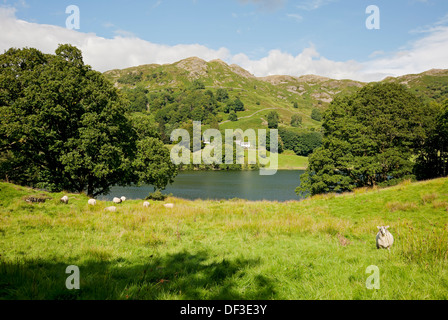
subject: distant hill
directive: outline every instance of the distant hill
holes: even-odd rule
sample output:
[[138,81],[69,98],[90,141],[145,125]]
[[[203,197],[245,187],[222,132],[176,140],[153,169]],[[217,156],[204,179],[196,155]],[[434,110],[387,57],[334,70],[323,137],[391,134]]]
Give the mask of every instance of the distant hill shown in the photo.
[[[179,90],[186,88],[195,80],[199,80],[205,85],[205,89],[217,90],[219,88],[226,88],[232,97],[238,97],[245,103],[246,111],[238,113],[239,121],[232,123],[223,120],[222,129],[236,127],[244,129],[250,127],[254,128],[266,127],[266,114],[275,108],[280,113],[280,125],[288,127],[294,114],[302,115],[303,121],[301,128],[290,128],[297,131],[320,128],[321,123],[311,119],[311,113],[313,109],[325,110],[337,94],[344,93],[350,94],[368,83],[351,80],[337,80],[315,75],[307,75],[299,77],[280,75],[261,77],[256,77],[246,70],[237,65],[229,65],[221,60],[214,60],[207,62],[196,57],[191,57],[172,64],[159,65],[155,64],[145,65],[119,70],[113,70],[105,72],[105,76],[120,88],[131,88],[141,84],[150,92],[159,92],[166,89]],[[404,84],[413,92],[426,101],[433,99],[440,102],[448,97],[448,70],[430,70],[420,74],[386,78],[384,82],[395,82]],[[299,108],[294,108],[295,102]]]
[[394,78],[390,77],[382,81],[389,82],[393,82],[402,84],[406,86],[414,93],[418,96],[424,99],[425,101],[434,100],[440,103],[444,100],[448,98],[448,70],[442,69],[434,69],[418,74],[414,74],[406,75]]

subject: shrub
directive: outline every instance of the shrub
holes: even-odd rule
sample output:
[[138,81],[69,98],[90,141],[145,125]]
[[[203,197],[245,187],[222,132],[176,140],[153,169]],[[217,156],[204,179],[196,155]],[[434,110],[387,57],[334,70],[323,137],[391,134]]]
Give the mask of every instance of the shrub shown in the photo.
[[268,127],[271,129],[276,129],[278,128],[279,120],[279,115],[277,111],[271,111],[267,116]]
[[163,194],[162,194],[160,190],[158,190],[152,193],[149,193],[148,198],[147,196],[146,200],[161,201],[165,201],[167,197],[172,196],[172,194],[167,195]]
[[291,123],[290,121],[291,126],[295,127],[299,127],[302,123],[302,118],[301,116],[296,114],[297,115],[293,115],[291,119]]
[[321,112],[317,109],[313,109],[311,114],[311,118],[316,121],[322,121],[322,116]]

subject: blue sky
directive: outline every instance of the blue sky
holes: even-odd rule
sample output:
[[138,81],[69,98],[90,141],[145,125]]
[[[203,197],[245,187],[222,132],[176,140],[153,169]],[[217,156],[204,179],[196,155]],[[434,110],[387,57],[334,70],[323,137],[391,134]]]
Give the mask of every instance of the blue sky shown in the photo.
[[[410,52],[416,49],[416,44],[432,36],[431,45],[436,44],[445,49],[445,27],[448,23],[448,0],[258,0],[158,0],[144,1],[96,0],[92,1],[76,0],[67,1],[17,0],[0,0],[0,7],[14,11],[9,13],[9,18],[32,23],[37,30],[44,25],[52,25],[64,29],[67,16],[64,9],[69,5],[77,5],[80,9],[81,28],[77,32],[82,35],[89,34],[99,38],[112,39],[119,37],[139,40],[158,45],[157,50],[163,50],[163,46],[174,48],[180,44],[190,46],[184,54],[193,53],[192,45],[199,45],[198,56],[221,58],[230,63],[238,63],[257,75],[264,75],[289,70],[288,65],[281,66],[280,61],[274,66],[275,59],[288,60],[292,63],[310,63],[310,69],[293,68],[296,76],[315,71],[331,77],[333,68],[335,77],[344,77],[344,64],[351,62],[347,76],[357,72],[362,79],[362,73],[378,74],[372,78],[395,74],[394,59],[403,52]],[[368,30],[365,26],[367,5],[378,5],[380,12],[381,30]],[[136,57],[133,62],[158,63],[162,62],[163,51],[143,61]],[[400,72],[407,72],[414,63],[422,68],[431,67],[421,61],[414,62],[409,58],[408,66]],[[18,42],[0,38],[0,50],[7,49],[8,43],[16,47]],[[367,70],[372,61],[376,63],[382,59],[390,59],[375,70]],[[443,61],[434,61],[434,68],[448,68],[448,57],[446,66]],[[15,29],[12,25],[0,23],[1,32]],[[93,50],[86,45],[86,40],[77,39],[86,49]],[[66,40],[58,30],[59,41]],[[320,64],[310,62],[309,57],[313,60],[320,60]],[[419,52],[418,57],[423,60],[424,54]],[[89,51],[88,56],[94,56],[93,52]],[[171,53],[172,60],[177,56]],[[67,40],[73,39],[68,35]]]

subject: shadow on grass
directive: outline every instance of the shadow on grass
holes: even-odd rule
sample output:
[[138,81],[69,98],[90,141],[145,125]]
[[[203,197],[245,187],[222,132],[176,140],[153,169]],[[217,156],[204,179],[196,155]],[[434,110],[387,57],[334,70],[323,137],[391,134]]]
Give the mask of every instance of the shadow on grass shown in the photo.
[[64,272],[69,264],[60,262],[39,260],[23,261],[15,263],[0,261],[0,299],[64,300],[115,300],[122,299],[155,300],[183,299],[194,300],[236,300],[275,299],[276,295],[272,279],[252,273],[246,278],[246,273],[259,264],[260,260],[236,258],[232,260],[226,259],[219,261],[210,258],[206,251],[193,254],[186,252],[182,252],[158,257],[149,257],[146,263],[129,265],[128,261],[121,259],[105,261],[89,261],[79,265],[80,273],[80,290],[68,290],[65,285],[66,279],[71,275]]

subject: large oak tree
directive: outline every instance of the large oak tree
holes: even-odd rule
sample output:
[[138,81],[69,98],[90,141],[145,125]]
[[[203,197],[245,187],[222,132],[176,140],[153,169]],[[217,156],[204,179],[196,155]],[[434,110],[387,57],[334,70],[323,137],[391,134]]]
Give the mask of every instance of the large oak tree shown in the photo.
[[301,179],[301,186],[295,191],[299,193],[311,195],[322,193],[350,191],[357,187],[393,184],[394,182],[413,177],[413,171],[415,163],[415,157],[425,140],[428,125],[432,116],[429,109],[423,104],[421,100],[407,90],[404,86],[390,83],[374,83],[366,86],[356,93],[350,96],[340,96],[335,99],[325,113],[323,125],[324,131],[323,146],[315,151],[309,158],[309,167]]
[[[9,50],[0,56],[0,166],[1,174],[10,181],[55,191],[62,190],[85,192],[91,196],[107,193],[113,185],[125,186],[134,183],[145,183],[154,184],[159,188],[163,188],[172,181],[177,172],[169,157],[169,153],[157,137],[140,137],[128,117],[129,101],[99,72],[84,64],[81,51],[70,45],[60,45],[54,55],[45,54],[35,49],[30,48]],[[143,150],[138,148],[149,148],[152,150]]]

